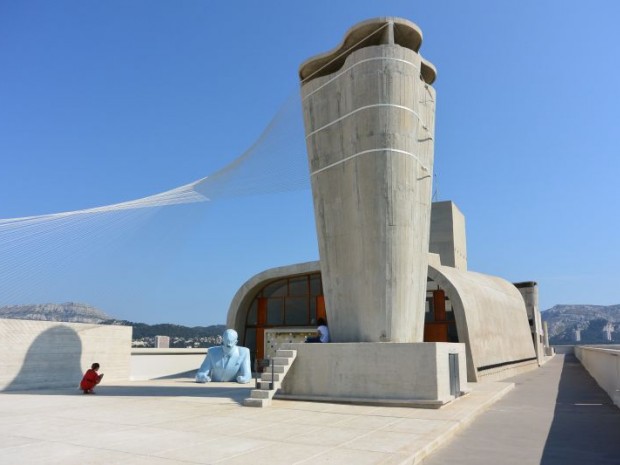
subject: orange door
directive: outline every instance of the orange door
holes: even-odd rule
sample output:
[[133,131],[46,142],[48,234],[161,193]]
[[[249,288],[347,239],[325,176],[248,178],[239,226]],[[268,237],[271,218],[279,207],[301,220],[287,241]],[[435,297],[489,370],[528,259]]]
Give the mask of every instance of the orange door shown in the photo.
[[433,292],[433,299],[432,303],[433,311],[433,317],[434,321],[425,323],[424,330],[424,342],[448,342],[448,325],[446,313],[446,305],[445,292],[442,290],[437,290]]
[[324,296],[320,295],[316,297],[316,307],[317,319],[322,318],[328,321],[327,319],[326,312]]

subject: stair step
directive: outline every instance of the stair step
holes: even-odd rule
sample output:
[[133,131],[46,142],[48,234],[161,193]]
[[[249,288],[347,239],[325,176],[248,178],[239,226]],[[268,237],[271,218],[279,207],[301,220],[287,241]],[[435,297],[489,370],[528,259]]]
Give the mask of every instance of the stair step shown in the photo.
[[[270,382],[266,381],[259,381],[258,386],[257,388],[261,390],[270,390]],[[276,390],[279,386],[279,383],[276,382],[275,385]]]
[[291,358],[296,356],[296,350],[278,349],[276,352],[276,358]]
[[270,399],[272,398],[275,391],[263,390],[259,389],[255,389],[251,391],[251,398],[256,399]]
[[[271,400],[279,388],[284,377],[288,371],[296,356],[297,351],[292,349],[278,349],[275,356],[271,361],[273,365],[265,369],[260,379],[256,381],[256,388],[251,391],[250,397],[244,400],[244,405],[251,407],[266,407],[271,405]],[[273,380],[273,389],[270,388]]]
[[244,405],[250,407],[261,407],[259,408],[266,407],[270,405],[271,405],[271,400],[269,399],[246,398],[244,401]]
[[261,381],[272,381],[272,379],[277,382],[281,380],[281,374],[277,372],[273,373],[273,379],[272,376],[271,372],[266,372],[268,373],[263,373],[261,377]]

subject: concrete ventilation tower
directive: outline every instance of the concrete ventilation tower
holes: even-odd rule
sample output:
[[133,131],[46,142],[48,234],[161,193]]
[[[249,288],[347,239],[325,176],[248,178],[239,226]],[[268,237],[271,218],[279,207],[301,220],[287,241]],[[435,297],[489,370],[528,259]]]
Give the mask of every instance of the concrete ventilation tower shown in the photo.
[[418,54],[422,39],[421,30],[412,22],[398,18],[383,17],[363,22],[349,30],[340,46],[332,51],[309,59],[300,68],[305,126],[325,299],[331,335],[334,342],[423,342],[423,335],[432,188],[435,91],[431,86],[436,76],[435,68]]

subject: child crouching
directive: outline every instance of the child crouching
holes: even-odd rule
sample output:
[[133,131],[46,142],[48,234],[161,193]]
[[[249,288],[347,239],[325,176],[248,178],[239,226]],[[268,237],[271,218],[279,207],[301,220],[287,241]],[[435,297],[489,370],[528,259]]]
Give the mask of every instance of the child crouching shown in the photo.
[[91,369],[87,370],[82,379],[80,383],[80,389],[82,389],[85,394],[94,394],[94,387],[101,382],[103,375],[97,373],[100,367],[99,363],[92,363]]

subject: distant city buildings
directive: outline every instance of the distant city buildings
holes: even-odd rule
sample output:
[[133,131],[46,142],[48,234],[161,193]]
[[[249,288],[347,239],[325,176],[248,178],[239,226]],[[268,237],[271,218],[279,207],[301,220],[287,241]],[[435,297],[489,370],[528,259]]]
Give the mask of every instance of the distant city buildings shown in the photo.
[[[221,344],[221,336],[188,337],[153,336],[155,337],[147,337],[137,338],[132,340],[132,347],[135,348],[206,348]],[[158,338],[167,338],[168,340],[167,345],[158,345]],[[163,344],[165,339],[161,339]]]

